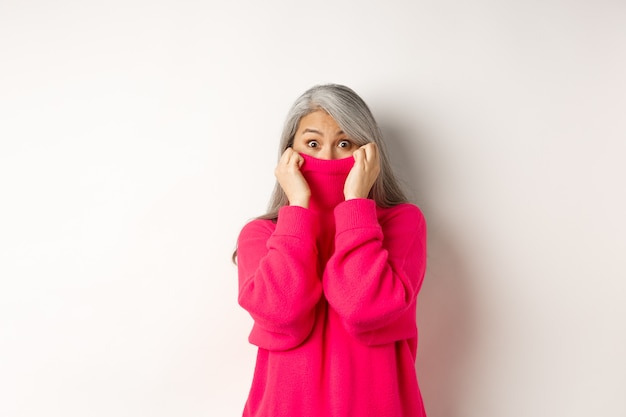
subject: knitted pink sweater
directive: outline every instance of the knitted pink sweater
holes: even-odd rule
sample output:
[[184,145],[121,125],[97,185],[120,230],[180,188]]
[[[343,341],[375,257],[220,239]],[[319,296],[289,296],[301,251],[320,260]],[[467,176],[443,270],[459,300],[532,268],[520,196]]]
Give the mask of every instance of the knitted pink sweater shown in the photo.
[[239,303],[255,320],[248,341],[259,347],[252,385],[243,416],[264,417],[416,417],[426,416],[414,370],[417,345],[416,300],[424,276],[426,259],[426,225],[423,215],[415,205],[405,204],[386,209],[377,207],[372,199],[343,200],[343,183],[354,162],[353,157],[337,160],[321,160],[304,155],[305,161],[302,171],[311,189],[310,209],[293,206],[281,207],[276,224],[269,220],[253,220],[244,227],[238,239]]

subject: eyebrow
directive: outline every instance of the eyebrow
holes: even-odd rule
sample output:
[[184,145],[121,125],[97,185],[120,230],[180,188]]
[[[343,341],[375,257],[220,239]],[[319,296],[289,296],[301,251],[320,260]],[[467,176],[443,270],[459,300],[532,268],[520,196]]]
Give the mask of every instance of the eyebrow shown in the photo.
[[[317,130],[310,128],[305,128],[302,133],[314,133],[323,136],[321,132]],[[341,130],[337,132],[336,135],[342,135],[345,133]]]

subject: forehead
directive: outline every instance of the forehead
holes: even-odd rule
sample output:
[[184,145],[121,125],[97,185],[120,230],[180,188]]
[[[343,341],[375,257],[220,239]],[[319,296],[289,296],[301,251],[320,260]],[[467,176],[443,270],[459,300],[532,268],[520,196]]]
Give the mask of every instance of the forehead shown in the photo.
[[334,119],[329,114],[322,110],[317,110],[301,118],[298,125],[297,132],[300,133],[307,129],[311,129],[319,131],[335,132],[340,133],[341,129]]

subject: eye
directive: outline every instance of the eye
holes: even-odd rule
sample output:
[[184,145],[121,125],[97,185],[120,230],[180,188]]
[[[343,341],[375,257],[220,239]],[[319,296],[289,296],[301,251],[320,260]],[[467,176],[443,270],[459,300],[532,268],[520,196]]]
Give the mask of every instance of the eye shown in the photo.
[[347,140],[342,140],[338,143],[338,147],[343,148],[349,148],[351,146],[351,142]]
[[315,140],[311,140],[307,142],[307,146],[311,148],[315,148],[319,146],[319,143]]

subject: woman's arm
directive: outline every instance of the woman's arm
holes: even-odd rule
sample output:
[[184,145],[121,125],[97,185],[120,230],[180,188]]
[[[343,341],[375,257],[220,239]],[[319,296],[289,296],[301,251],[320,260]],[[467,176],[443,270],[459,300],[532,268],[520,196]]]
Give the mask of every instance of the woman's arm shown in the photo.
[[239,304],[250,313],[255,322],[249,339],[251,343],[269,350],[284,350],[292,348],[302,343],[311,332],[315,318],[315,307],[321,297],[322,289],[318,272],[316,239],[319,227],[318,220],[311,211],[297,206],[287,206],[280,209],[277,225],[265,220],[253,220],[243,228],[238,240]]
[[353,199],[340,204],[335,209],[336,228],[335,252],[327,264],[323,281],[325,294],[330,304],[342,318],[347,330],[366,344],[381,344],[416,336],[415,316],[416,299],[424,277],[426,262],[426,223],[421,211],[415,205],[403,204],[390,209],[378,220],[375,202],[370,199]]

